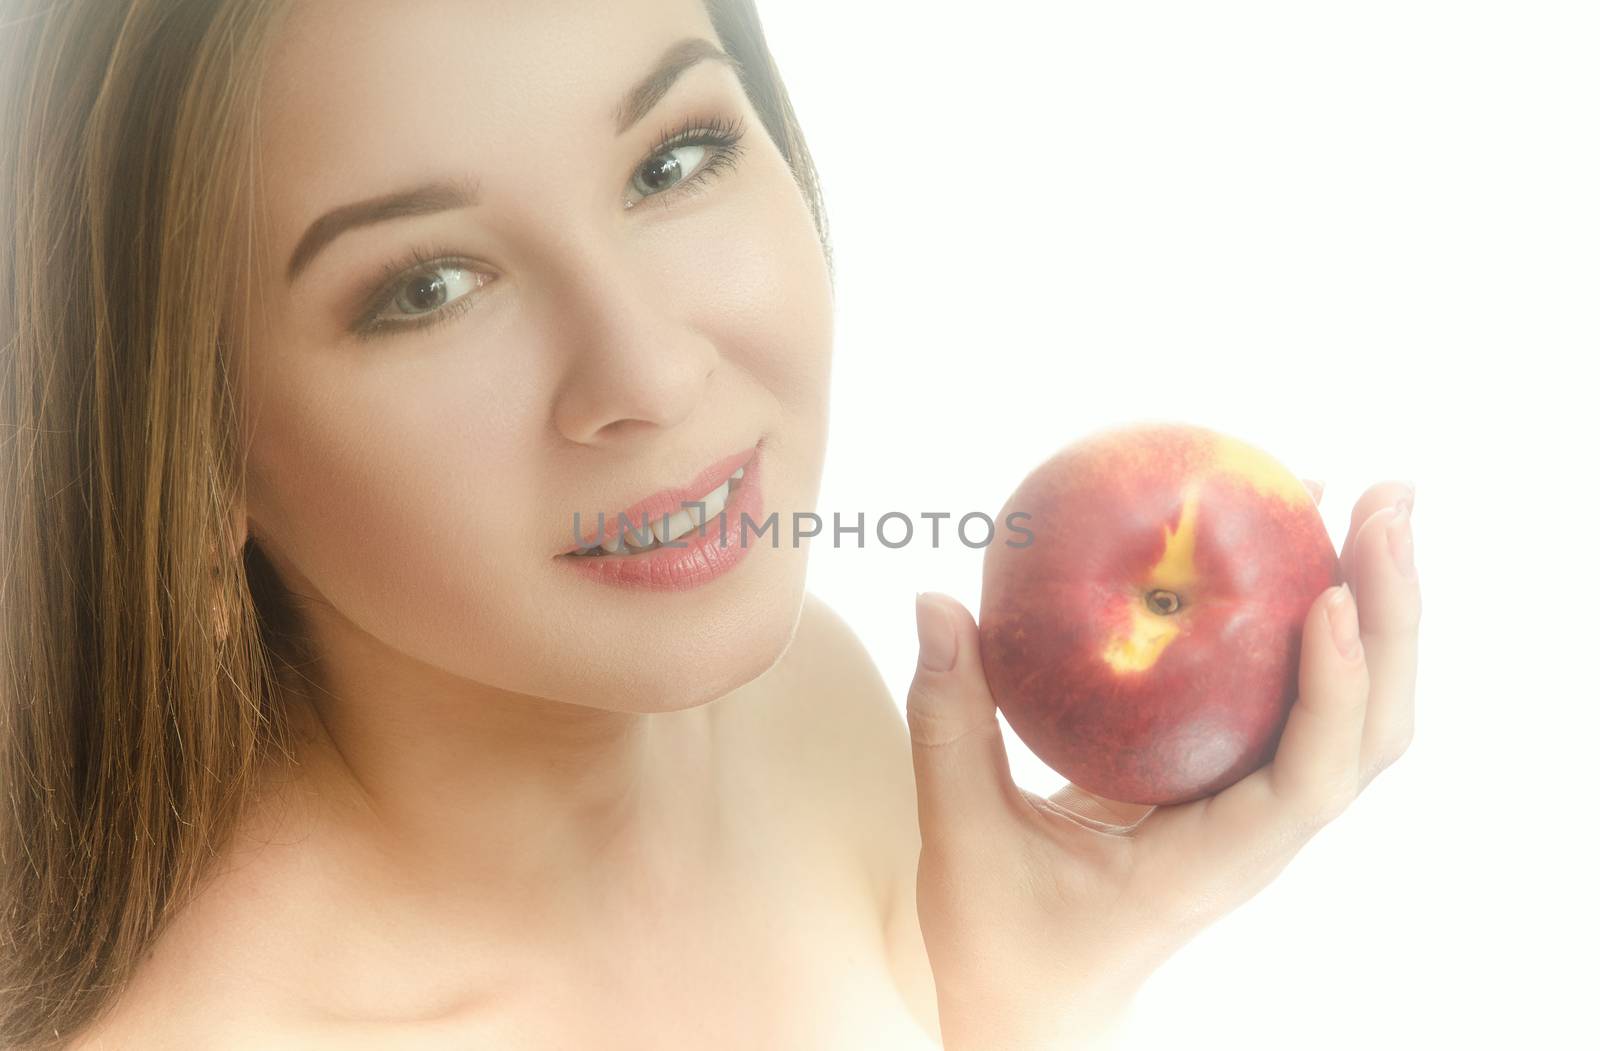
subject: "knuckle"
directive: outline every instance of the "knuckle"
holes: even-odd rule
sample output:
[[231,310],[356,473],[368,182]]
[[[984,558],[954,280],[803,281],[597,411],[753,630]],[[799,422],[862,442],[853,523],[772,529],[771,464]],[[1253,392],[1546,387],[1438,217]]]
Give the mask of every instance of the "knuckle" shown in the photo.
[[1393,737],[1387,743],[1383,751],[1384,763],[1388,765],[1396,761],[1409,749],[1414,737],[1414,725],[1408,722],[1396,731]]
[[1302,816],[1300,824],[1302,828],[1312,835],[1318,832],[1330,824],[1338,815],[1338,810],[1332,806],[1310,807]]
[[1352,781],[1342,781],[1308,797],[1298,812],[1299,825],[1304,829],[1313,833],[1325,827],[1342,814],[1354,800],[1359,792],[1359,785]]
[[950,739],[955,734],[931,706],[924,703],[917,703],[914,694],[907,708],[908,733],[911,739],[921,744],[936,744]]
[[915,744],[927,747],[942,747],[991,731],[998,732],[998,724],[992,719],[976,722],[960,714],[948,711],[931,697],[920,697],[914,690],[908,697],[906,715],[908,735]]
[[906,719],[914,731],[919,726],[927,727],[938,725],[942,720],[938,692],[919,677],[913,679],[907,692],[906,705]]
[[1412,727],[1408,724],[1392,732],[1378,748],[1364,779],[1369,781],[1397,761],[1408,750],[1413,734]]

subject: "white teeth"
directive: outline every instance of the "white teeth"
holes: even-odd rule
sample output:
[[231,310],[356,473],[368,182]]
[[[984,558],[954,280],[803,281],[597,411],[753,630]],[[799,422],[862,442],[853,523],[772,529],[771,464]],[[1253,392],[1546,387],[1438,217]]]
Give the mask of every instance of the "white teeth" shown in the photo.
[[703,504],[705,509],[704,521],[708,521],[724,510],[730,487],[729,482],[724,482],[720,486],[697,501],[689,501],[688,505],[656,522],[652,528],[654,539],[663,544],[680,539],[698,529],[702,523],[697,504]]
[[691,510],[679,510],[669,516],[666,523],[657,534],[658,538],[664,543],[669,539],[676,540],[690,533],[697,525],[696,519]]
[[643,518],[635,527],[630,521],[630,527],[622,532],[628,544],[637,548],[647,547],[652,543],[654,538],[647,518]]
[[719,487],[700,499],[706,506],[706,514],[708,518],[713,517],[720,513],[725,507],[730,487],[730,481],[724,481]]
[[[678,540],[699,529],[724,510],[733,482],[742,478],[745,470],[741,467],[733,472],[729,479],[697,501],[688,501],[688,506],[668,515],[646,520],[635,526],[630,522],[630,528],[601,543],[597,548],[609,555],[639,553],[659,545]],[[697,505],[705,505],[703,518]],[[579,555],[597,549],[580,549]]]

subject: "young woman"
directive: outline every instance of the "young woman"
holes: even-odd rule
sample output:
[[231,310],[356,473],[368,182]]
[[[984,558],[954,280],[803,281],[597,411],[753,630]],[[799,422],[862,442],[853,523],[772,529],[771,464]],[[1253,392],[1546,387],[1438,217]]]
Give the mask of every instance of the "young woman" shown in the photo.
[[805,589],[805,548],[616,533],[616,513],[706,497],[718,518],[813,508],[826,444],[832,325],[831,265],[818,181],[750,0],[481,0],[444,4],[365,0],[8,0],[1,23],[5,435],[4,693],[0,695],[0,1044],[22,1048],[984,1047],[1081,1046],[1107,1030],[1149,971],[1198,930],[1256,892],[1409,741],[1420,600],[1399,484],[1375,485],[1356,506],[1341,559],[1361,611],[1330,590],[1305,620],[1301,692],[1273,764],[1214,797],[1179,807],[1130,808],[1069,789],[1045,800],[1011,782],[969,612],[941,595],[918,602],[923,655],[904,718],[851,629]]

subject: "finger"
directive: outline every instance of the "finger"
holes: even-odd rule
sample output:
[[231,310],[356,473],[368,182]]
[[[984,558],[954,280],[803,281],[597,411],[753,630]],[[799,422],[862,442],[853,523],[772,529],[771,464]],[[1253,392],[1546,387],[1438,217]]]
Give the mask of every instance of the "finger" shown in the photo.
[[992,696],[982,672],[976,622],[962,604],[949,596],[930,592],[917,595],[916,612],[920,648],[918,665],[908,693],[907,716],[917,794],[919,819],[924,841],[944,837],[988,839],[1000,827],[1017,797]]
[[1348,564],[1347,579],[1355,595],[1371,686],[1362,741],[1360,783],[1363,787],[1404,752],[1412,739],[1414,728],[1414,703],[1421,604],[1420,585],[1409,556],[1411,497],[1402,497],[1396,505],[1371,514],[1359,529],[1346,554]]
[[1373,514],[1395,505],[1401,498],[1413,494],[1414,487],[1403,481],[1386,481],[1372,486],[1364,493],[1352,509],[1346,537],[1341,549],[1341,578],[1348,581],[1352,576],[1351,558],[1354,550],[1354,541],[1361,528]]
[[1327,589],[1312,606],[1303,626],[1298,695],[1267,771],[1271,789],[1292,819],[1318,827],[1344,809],[1359,790],[1358,776],[1369,681],[1361,640],[1357,605],[1347,585]]
[[1319,504],[1323,494],[1324,488],[1324,482],[1317,480],[1301,479],[1312,496],[1314,503]]

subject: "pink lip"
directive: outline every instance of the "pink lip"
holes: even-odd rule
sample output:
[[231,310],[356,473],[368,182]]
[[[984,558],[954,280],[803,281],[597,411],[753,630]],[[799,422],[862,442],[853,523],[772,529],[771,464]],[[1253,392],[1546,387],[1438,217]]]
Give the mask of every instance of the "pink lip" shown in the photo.
[[[704,527],[643,554],[595,557],[567,554],[557,559],[600,582],[626,588],[681,591],[701,586],[731,570],[749,554],[748,534],[740,528],[746,514],[755,526],[761,526],[763,442],[758,442],[753,450],[719,461],[686,487],[667,492],[686,494],[681,501],[697,500],[742,464],[746,468],[737,488],[730,492],[724,511],[706,521]],[[660,506],[660,494],[634,507]],[[643,522],[629,513],[629,519],[636,529]],[[668,505],[668,513],[682,509]]]
[[[567,549],[563,554],[594,547],[603,541],[614,539],[621,530],[621,520],[625,516],[631,529],[638,530],[648,522],[655,523],[665,516],[684,510],[683,504],[697,501],[714,489],[735,470],[751,461],[762,445],[763,439],[755,446],[716,461],[685,485],[662,490],[624,509],[619,513],[606,512],[603,532],[598,531],[586,535],[583,543]],[[600,510],[581,510],[581,517],[593,520],[600,516]]]

